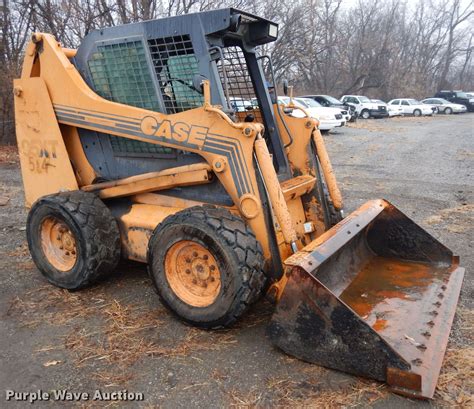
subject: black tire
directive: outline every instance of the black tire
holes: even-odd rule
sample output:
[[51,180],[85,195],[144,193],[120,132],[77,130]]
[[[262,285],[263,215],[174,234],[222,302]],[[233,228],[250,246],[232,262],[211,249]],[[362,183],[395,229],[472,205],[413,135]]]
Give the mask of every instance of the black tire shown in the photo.
[[415,109],[413,112],[413,114],[416,118],[417,117],[421,116],[422,113],[421,112],[419,109]]
[[[39,270],[48,281],[56,286],[71,290],[76,290],[87,286],[106,274],[114,270],[120,259],[120,235],[117,223],[107,207],[97,196],[91,193],[79,191],[64,192],[43,197],[35,202],[28,214],[27,223],[27,239],[30,252],[33,260]],[[43,249],[43,242],[41,230],[47,219],[57,220],[67,227],[75,240],[76,244],[74,252],[75,256],[75,263],[69,271],[62,271],[56,268],[48,259]]]
[[452,114],[453,112],[451,108],[447,107],[444,111],[445,114],[448,115]]
[[365,109],[361,111],[360,117],[362,117],[364,119],[368,119],[370,118],[370,114],[369,110]]
[[[148,264],[149,272],[163,304],[184,321],[195,326],[208,329],[226,327],[234,323],[260,296],[265,285],[266,278],[262,270],[264,262],[262,249],[250,227],[239,217],[222,208],[208,205],[191,207],[168,217],[157,226],[150,240],[148,250]],[[198,307],[184,301],[173,291],[166,274],[166,258],[170,248],[178,243],[188,242],[188,240],[205,248],[214,258],[217,264],[221,284],[215,299],[208,305]]]

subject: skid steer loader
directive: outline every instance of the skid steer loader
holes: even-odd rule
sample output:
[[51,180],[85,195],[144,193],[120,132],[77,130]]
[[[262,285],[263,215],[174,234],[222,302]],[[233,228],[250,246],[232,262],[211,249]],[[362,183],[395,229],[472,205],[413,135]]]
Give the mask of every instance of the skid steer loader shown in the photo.
[[279,28],[274,22],[231,8],[102,29],[88,34],[77,50],[63,48],[52,35],[36,32],[26,50],[21,78],[14,81],[16,128],[28,214],[27,237],[32,258],[43,275],[54,285],[75,291],[113,270],[121,257],[147,263],[152,280],[163,303],[186,322],[202,328],[226,327],[236,321],[265,291],[277,304],[267,333],[281,350],[310,362],[387,382],[394,391],[414,397],[431,398],[434,392],[457,303],[464,272],[456,256],[387,201],[374,200],[342,219],[342,200],[316,119],[291,117],[292,106],[279,107],[270,57],[256,55],[256,47],[276,40]]

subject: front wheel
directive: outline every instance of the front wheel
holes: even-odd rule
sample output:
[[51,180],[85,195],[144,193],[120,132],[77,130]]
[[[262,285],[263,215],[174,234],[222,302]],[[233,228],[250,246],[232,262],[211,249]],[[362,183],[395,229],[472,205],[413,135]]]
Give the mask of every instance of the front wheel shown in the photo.
[[263,271],[263,253],[260,245],[250,228],[241,218],[224,209],[212,206],[196,206],[184,210],[168,217],[157,226],[150,240],[148,250],[148,268],[157,291],[164,305],[186,322],[201,328],[212,328],[227,327],[236,321],[261,294],[266,281]]
[[448,115],[452,114],[452,112],[453,112],[451,108],[447,107],[444,112],[444,113]]
[[421,116],[422,112],[421,114],[421,110],[417,109],[416,108],[413,112],[413,114],[416,118],[417,117]]
[[370,114],[369,110],[365,109],[361,112],[361,117],[364,119],[368,119],[370,118]]

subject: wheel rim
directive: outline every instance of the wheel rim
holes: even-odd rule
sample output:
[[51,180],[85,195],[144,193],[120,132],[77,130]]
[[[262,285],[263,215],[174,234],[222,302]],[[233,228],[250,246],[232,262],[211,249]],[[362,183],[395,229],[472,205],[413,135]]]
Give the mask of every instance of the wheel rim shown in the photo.
[[370,116],[369,112],[365,111],[362,113],[362,116],[364,119],[368,119]]
[[56,269],[62,272],[70,271],[76,263],[77,259],[77,250],[75,237],[65,222],[55,217],[50,216],[44,219],[41,225],[40,229],[42,250],[48,262]]
[[421,115],[420,111],[416,110],[414,112],[414,116],[420,116]]
[[165,270],[167,280],[173,292],[185,303],[195,307],[206,307],[212,304],[216,299],[220,291],[221,285],[221,276],[219,267],[213,255],[203,246],[196,242],[184,240],[172,245],[167,252],[165,258]]

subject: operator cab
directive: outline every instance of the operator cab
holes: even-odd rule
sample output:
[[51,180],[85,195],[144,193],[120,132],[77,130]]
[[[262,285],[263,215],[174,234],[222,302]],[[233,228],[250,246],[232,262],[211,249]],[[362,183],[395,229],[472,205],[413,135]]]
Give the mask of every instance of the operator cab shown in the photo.
[[[95,92],[106,99],[166,114],[174,114],[202,106],[203,95],[199,85],[204,78],[210,80],[211,104],[220,106],[235,122],[262,122],[265,127],[264,137],[273,156],[274,164],[280,180],[292,178],[276,122],[270,94],[274,95],[274,81],[267,82],[264,77],[261,62],[265,59],[267,71],[272,73],[270,57],[257,57],[256,47],[276,40],[278,35],[278,24],[233,8],[217,10],[190,14],[102,29],[93,32],[85,37],[73,61],[84,79]],[[80,130],[81,138],[87,157],[95,169],[106,179],[111,175],[123,177],[201,161],[199,155],[191,153],[179,153],[172,149],[143,142],[134,141],[105,134],[99,135],[95,131]],[[107,152],[107,164],[97,149],[90,149],[101,144],[103,152]]]

